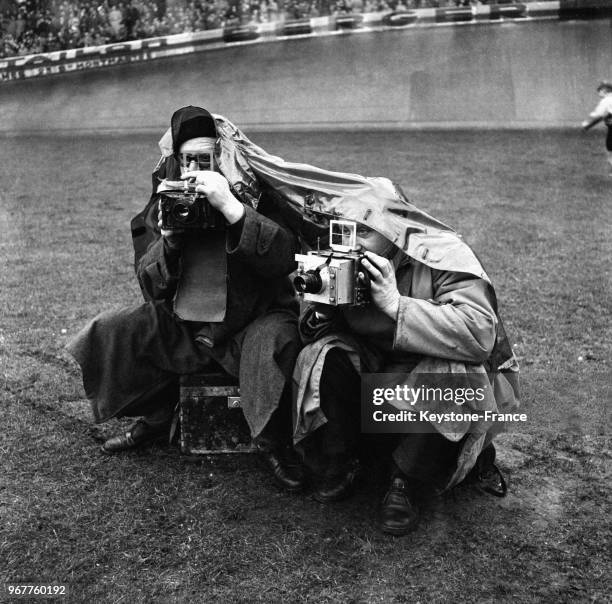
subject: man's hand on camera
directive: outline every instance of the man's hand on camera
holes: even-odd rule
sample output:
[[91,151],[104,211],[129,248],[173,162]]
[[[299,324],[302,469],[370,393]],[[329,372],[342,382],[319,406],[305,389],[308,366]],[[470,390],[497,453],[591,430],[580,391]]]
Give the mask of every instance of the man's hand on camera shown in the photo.
[[199,171],[188,171],[181,176],[182,179],[193,179],[196,192],[203,193],[208,199],[211,205],[223,214],[230,225],[238,222],[243,216],[245,212],[243,204],[234,197],[230,190],[228,182],[223,175],[213,171],[197,170]]
[[162,235],[168,246],[172,249],[178,250],[182,248],[184,240],[184,229],[166,229],[162,228],[163,224],[162,220],[161,201],[158,204],[158,226]]
[[376,307],[395,321],[399,307],[400,294],[397,287],[394,267],[391,261],[372,252],[365,251],[366,258],[362,259],[361,264],[366,269],[369,274],[371,282],[371,294],[372,300]]

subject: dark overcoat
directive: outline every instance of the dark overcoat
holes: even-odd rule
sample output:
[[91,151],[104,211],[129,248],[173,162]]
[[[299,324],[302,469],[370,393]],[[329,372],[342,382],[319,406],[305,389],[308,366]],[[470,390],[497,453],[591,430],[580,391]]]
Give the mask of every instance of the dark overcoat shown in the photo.
[[[157,182],[163,177],[176,177],[177,154],[169,153],[160,163],[153,176],[153,193],[145,209],[132,220],[136,273],[146,303],[100,314],[81,330],[67,346],[81,366],[86,394],[91,401],[95,421],[101,422],[135,407],[142,409],[180,375],[204,370],[214,359],[229,373],[239,378],[243,410],[254,437],[260,433],[278,404],[283,390],[290,377],[300,346],[297,324],[298,305],[288,276],[295,267],[294,256],[298,245],[295,233],[287,227],[275,201],[253,181],[248,185],[235,179],[233,169],[218,156],[218,165],[227,167],[227,176],[234,195],[245,204],[245,215],[237,230],[228,231],[225,243],[226,287],[226,310],[224,320],[215,322],[183,321],[174,313],[173,302],[182,273],[183,263],[180,252],[170,249],[157,228]],[[208,122],[207,113],[189,106],[173,115],[172,126],[175,153],[181,139],[209,133],[196,131]],[[217,155],[224,155],[223,148],[218,148]]]
[[180,275],[180,263],[169,251],[161,238],[153,242],[138,264],[138,279],[150,300],[143,304],[103,313],[92,320],[69,344],[69,350],[81,365],[86,393],[91,402],[95,420],[101,422],[120,414],[127,408],[155,395],[179,375],[204,370],[212,358],[232,375],[239,377],[244,412],[254,437],[260,432],[276,407],[299,350],[299,338],[297,332],[297,304],[287,274],[293,269],[294,239],[290,232],[263,213],[266,204],[260,204],[260,212],[247,208],[241,235],[236,247],[227,249],[228,284],[226,321],[218,323],[182,321],[172,311],[172,300]]

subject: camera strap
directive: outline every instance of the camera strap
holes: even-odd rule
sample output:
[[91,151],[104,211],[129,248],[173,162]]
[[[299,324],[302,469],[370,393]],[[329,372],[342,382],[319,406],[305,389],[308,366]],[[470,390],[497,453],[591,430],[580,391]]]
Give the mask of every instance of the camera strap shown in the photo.
[[174,300],[174,313],[180,318],[187,321],[206,322],[221,322],[225,319],[227,298],[227,269],[225,231],[210,231],[202,232],[201,238],[186,240],[182,256],[182,266],[181,275]]
[[320,271],[329,265],[330,265],[333,258],[333,253],[334,252],[330,253],[325,262],[320,265],[314,269],[317,273],[320,273]]

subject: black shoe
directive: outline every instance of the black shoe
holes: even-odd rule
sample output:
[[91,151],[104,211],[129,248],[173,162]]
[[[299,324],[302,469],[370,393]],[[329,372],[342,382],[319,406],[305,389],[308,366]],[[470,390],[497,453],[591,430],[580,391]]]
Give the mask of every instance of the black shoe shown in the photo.
[[500,469],[494,464],[492,464],[480,472],[477,477],[476,487],[484,492],[500,498],[506,496],[508,490],[506,481]]
[[125,451],[133,450],[154,442],[168,439],[169,430],[168,426],[152,426],[142,420],[138,420],[127,432],[110,438],[104,442],[101,448],[102,453],[109,455]]
[[418,523],[419,517],[418,509],[410,497],[408,485],[406,479],[399,476],[395,476],[392,481],[391,486],[387,492],[383,500],[379,511],[377,524],[379,529],[385,533],[398,536],[404,535],[415,529]]
[[506,481],[501,471],[495,463],[496,453],[495,446],[491,443],[483,450],[478,457],[475,465],[466,477],[465,482],[469,484],[474,484],[480,491],[499,497],[505,497],[508,489]]
[[352,495],[355,479],[357,475],[358,468],[357,464],[353,464],[346,472],[338,476],[322,479],[317,483],[313,492],[313,498],[320,503],[329,503],[341,501],[348,498]]
[[280,451],[281,450],[258,447],[259,454],[264,464],[272,473],[274,480],[278,486],[290,493],[296,493],[301,491],[304,486],[304,480],[303,473],[297,465],[288,463]]

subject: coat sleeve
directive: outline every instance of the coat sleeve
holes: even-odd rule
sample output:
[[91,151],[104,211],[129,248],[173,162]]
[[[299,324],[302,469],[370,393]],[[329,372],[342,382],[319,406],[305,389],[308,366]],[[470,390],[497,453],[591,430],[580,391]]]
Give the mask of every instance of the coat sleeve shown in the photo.
[[483,280],[464,273],[433,271],[433,299],[418,299],[401,295],[395,330],[393,346],[395,350],[472,363],[483,363],[490,355],[495,342],[497,323],[492,288]]
[[138,263],[136,272],[138,280],[145,297],[151,300],[162,300],[171,298],[175,293],[180,273],[180,251],[170,249],[164,239],[160,237],[150,245]]
[[276,216],[272,213],[267,216],[245,205],[245,214],[241,232],[237,241],[228,240],[227,254],[239,261],[264,278],[276,278],[286,276],[296,268],[294,256],[298,246],[296,237],[288,228],[284,226],[280,216]]
[[[296,265],[294,256],[298,246],[297,239],[290,229],[284,226],[282,220],[272,212],[267,216],[245,205],[245,213],[239,233],[228,234],[226,251],[228,255],[266,279],[284,277],[294,270]],[[146,299],[160,300],[169,299],[174,296],[179,281],[181,270],[181,252],[170,248],[162,237],[152,242],[138,262],[136,274]]]

